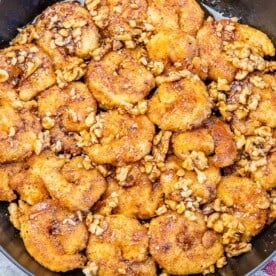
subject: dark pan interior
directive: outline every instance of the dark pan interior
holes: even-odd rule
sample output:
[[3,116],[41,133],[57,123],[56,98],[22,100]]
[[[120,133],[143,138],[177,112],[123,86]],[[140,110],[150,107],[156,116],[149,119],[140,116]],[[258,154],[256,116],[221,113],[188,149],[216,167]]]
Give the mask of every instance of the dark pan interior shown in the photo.
[[[275,43],[276,39],[276,0],[199,0],[207,10],[215,15],[230,17],[237,17],[244,23],[257,27],[268,34],[272,38]],[[17,33],[17,28],[22,27],[32,20],[46,7],[57,1],[37,0],[0,0],[0,48],[8,45],[8,41],[12,39]],[[243,275],[251,270],[259,264],[276,249],[276,224],[268,227],[259,235],[253,241],[253,250],[236,258],[231,259],[226,267],[216,272],[216,275],[238,276]],[[7,209],[7,203],[0,203],[0,246],[20,264],[31,272],[36,275],[61,275],[59,274],[50,272],[42,267],[31,258],[26,251],[18,233],[10,223],[8,218]],[[80,271],[62,274],[65,275],[82,275]]]

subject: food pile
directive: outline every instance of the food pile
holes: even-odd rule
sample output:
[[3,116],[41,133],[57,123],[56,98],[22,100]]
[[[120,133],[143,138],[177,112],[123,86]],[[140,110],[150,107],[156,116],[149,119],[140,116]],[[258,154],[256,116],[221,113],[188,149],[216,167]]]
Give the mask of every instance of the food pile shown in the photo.
[[195,0],[87,0],[84,6],[75,2],[58,3],[49,7],[31,24],[22,29],[9,47],[0,50],[0,200],[9,202],[10,220],[19,231],[28,252],[38,263],[52,271],[62,272],[82,268],[84,275],[181,275],[213,272],[227,264],[227,257],[236,256],[251,249],[251,239],[276,218],[276,155],[275,151],[276,103],[275,48],[268,36],[260,31],[231,19],[216,21],[210,17],[205,20],[203,11]]

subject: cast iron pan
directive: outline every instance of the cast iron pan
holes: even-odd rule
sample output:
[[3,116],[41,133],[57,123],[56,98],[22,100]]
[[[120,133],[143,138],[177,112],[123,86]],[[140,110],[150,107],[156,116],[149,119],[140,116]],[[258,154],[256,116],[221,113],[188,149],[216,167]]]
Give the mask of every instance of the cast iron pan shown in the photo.
[[[242,23],[246,23],[254,26],[265,32],[276,42],[276,0],[201,0],[203,7],[208,11],[219,17],[223,16],[228,17],[238,17]],[[22,27],[32,20],[48,6],[58,1],[50,0],[0,0],[0,47],[7,46],[9,41],[17,34],[17,28]],[[27,275],[61,275],[56,273],[52,273],[41,266],[30,257],[26,251],[17,231],[14,228],[9,221],[7,211],[7,203],[0,203],[0,245],[13,259],[14,264],[20,267],[20,265],[27,269],[21,272]],[[216,272],[216,275],[238,276],[247,273],[257,266],[271,254],[276,248],[276,222],[275,224],[266,228],[261,234],[254,238],[252,251],[235,258],[231,259],[226,267]],[[75,271],[62,274],[62,275],[82,275],[81,271]]]

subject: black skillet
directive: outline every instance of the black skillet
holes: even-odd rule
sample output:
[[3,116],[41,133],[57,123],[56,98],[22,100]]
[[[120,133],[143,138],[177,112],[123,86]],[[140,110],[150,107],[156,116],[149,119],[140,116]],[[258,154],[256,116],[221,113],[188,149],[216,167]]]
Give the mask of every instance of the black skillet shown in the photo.
[[[238,17],[243,22],[254,26],[265,32],[276,42],[276,0],[202,0],[200,1],[204,8],[215,16]],[[0,48],[8,45],[8,41],[16,35],[18,27],[22,27],[32,20],[48,6],[57,1],[39,0],[0,0]],[[0,249],[13,263],[17,268],[21,269],[23,275],[61,275],[59,274],[50,272],[41,266],[30,257],[26,251],[18,233],[10,223],[7,214],[7,203],[0,203]],[[253,248],[250,252],[238,257],[231,259],[226,267],[217,271],[216,275],[238,276],[246,274],[257,266],[269,256],[276,248],[276,223],[268,227],[259,235],[253,241]],[[79,270],[73,272],[65,273],[62,275],[83,275]],[[0,275],[4,276],[0,270]]]

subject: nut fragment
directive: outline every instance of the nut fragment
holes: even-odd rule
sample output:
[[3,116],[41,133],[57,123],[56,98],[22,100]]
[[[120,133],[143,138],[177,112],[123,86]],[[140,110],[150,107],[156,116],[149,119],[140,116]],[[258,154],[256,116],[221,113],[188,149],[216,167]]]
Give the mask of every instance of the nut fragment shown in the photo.
[[155,212],[157,215],[161,215],[167,212],[167,208],[166,205],[162,205],[162,206],[158,208]]
[[125,167],[118,167],[116,170],[116,179],[120,182],[122,182],[126,180],[130,169],[132,167],[128,166],[123,166]]
[[227,256],[230,257],[238,256],[239,255],[243,253],[245,253],[251,250],[252,246],[252,244],[244,242],[242,242],[238,244],[231,244],[227,246],[226,245],[225,251],[227,252]]
[[39,139],[37,140],[36,141],[34,147],[34,151],[36,155],[39,155],[41,153],[43,146],[43,145],[42,141]]
[[89,261],[88,263],[82,271],[83,272],[85,276],[96,276],[98,272],[98,268],[99,269],[96,263],[94,262]]
[[104,216],[97,214],[91,216],[91,222],[88,229],[91,233],[96,235],[97,236],[101,236],[107,228],[106,222],[104,220]]
[[6,70],[0,69],[0,84],[1,82],[5,82],[9,79],[9,75],[8,72]]
[[8,136],[11,137],[15,136],[16,131],[14,127],[10,127]]
[[42,126],[46,129],[51,129],[55,124],[55,120],[50,117],[47,116],[43,118],[42,121]]

